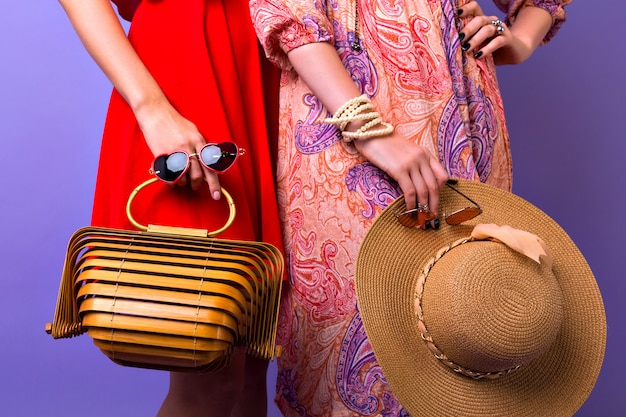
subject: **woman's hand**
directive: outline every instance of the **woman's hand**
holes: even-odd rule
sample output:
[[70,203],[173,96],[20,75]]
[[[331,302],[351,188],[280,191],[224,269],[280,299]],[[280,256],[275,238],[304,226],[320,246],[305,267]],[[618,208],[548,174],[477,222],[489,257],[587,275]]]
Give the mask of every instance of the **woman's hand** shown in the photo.
[[[199,154],[202,147],[206,144],[206,140],[199,131],[194,123],[186,119],[175,110],[165,98],[154,103],[144,104],[134,109],[135,114],[148,146],[155,156],[166,154],[181,150],[191,154]],[[204,167],[196,158],[191,157],[188,172],[175,184],[182,186],[190,185],[193,190],[199,189],[204,181],[208,183],[210,192],[214,199],[219,199],[221,195],[218,174]]]
[[492,55],[497,65],[521,63],[531,56],[534,51],[539,45],[551,27],[552,19],[549,13],[542,9],[534,7],[525,7],[520,10],[513,25],[509,28],[495,16],[486,16],[476,1],[471,1],[458,9],[460,18],[466,18],[466,24],[459,33],[463,50],[474,55],[478,59]]
[[418,204],[422,206],[426,205],[434,214],[438,216],[439,192],[449,177],[444,167],[439,161],[429,150],[410,141],[396,132],[388,136],[378,138],[355,140],[354,143],[357,150],[369,161],[381,169],[398,182],[405,196],[406,206],[408,210],[416,208]]

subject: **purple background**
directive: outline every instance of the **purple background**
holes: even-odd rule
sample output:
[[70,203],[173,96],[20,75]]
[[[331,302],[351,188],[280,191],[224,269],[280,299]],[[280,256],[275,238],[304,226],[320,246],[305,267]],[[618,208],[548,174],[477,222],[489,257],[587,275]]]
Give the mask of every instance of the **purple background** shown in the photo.
[[[56,416],[154,416],[166,389],[166,373],[114,366],[92,343],[88,336],[55,341],[44,332],[44,324],[52,319],[66,244],[72,231],[89,223],[100,136],[111,86],[82,48],[57,1],[5,1],[0,20],[0,169],[3,192],[0,196],[0,228],[3,238],[0,247],[0,374],[4,382],[0,391],[0,415],[11,417]],[[625,2],[617,0],[576,1],[569,8],[569,20],[557,38],[521,66],[500,68],[499,72],[513,144],[515,192],[544,210],[563,226],[583,252],[596,276],[604,298],[608,320],[608,341],[604,365],[595,389],[577,416],[626,416],[626,362],[622,357],[626,339],[624,297],[626,193],[618,167],[623,167],[626,144],[624,131],[626,54],[622,43]],[[272,364],[269,381],[276,375]],[[270,415],[280,415],[271,405]],[[491,3],[482,1],[492,11]]]

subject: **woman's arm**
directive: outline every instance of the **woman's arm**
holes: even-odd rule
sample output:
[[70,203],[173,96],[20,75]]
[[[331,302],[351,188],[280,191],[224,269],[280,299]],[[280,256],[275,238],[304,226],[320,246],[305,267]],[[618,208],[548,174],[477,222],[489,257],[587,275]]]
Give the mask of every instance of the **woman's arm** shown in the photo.
[[109,0],[59,0],[81,40],[89,53],[98,65],[135,112],[147,104],[166,100],[161,90],[139,58],[130,44]]
[[[59,0],[83,44],[94,60],[132,109],[149,147],[154,156],[180,150],[195,153],[205,144],[205,140],[194,124],[180,115],[171,105],[160,88],[131,45],[109,0]],[[209,184],[212,195],[216,198],[220,197],[218,176],[204,168],[193,158],[188,177],[180,181],[183,186],[190,179],[193,188],[198,188],[205,177]]]
[[[428,204],[433,212],[437,214],[440,188],[448,178],[448,174],[437,158],[426,149],[410,141],[395,132],[387,136],[368,139],[356,139],[354,143],[357,150],[372,163],[387,173],[398,182],[405,196],[407,209],[414,209],[417,203]],[[362,94],[343,65],[336,51],[329,42],[316,42],[300,46],[288,52],[288,57],[295,70],[315,95],[330,112],[334,113],[347,101]],[[347,130],[354,130],[360,126],[354,124],[348,125]]]
[[517,64],[522,62],[529,58],[539,45],[540,45],[552,26],[552,18],[548,12],[542,9],[534,7],[525,7],[520,10],[514,23],[510,27],[510,31],[513,36],[512,43],[499,48],[494,54],[494,60],[497,65],[510,64]]

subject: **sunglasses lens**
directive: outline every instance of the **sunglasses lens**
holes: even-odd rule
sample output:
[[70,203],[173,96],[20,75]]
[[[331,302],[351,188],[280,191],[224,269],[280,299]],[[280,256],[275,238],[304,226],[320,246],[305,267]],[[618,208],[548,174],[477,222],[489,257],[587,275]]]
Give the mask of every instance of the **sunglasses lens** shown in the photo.
[[465,208],[450,214],[446,218],[446,223],[450,225],[457,225],[470,220],[478,216],[483,211],[477,207],[467,207]]
[[226,170],[232,166],[236,159],[239,151],[237,145],[231,142],[226,142],[218,144],[209,144],[203,147],[200,153],[200,158],[204,164],[215,171],[222,172]]
[[180,178],[187,168],[188,162],[188,156],[183,152],[176,152],[169,155],[165,155],[157,157],[154,162],[153,167],[154,174],[163,181],[170,182],[174,182]]
[[414,227],[421,226],[434,219],[435,219],[435,215],[431,212],[427,210],[410,210],[402,213],[396,216],[401,224],[407,227]]

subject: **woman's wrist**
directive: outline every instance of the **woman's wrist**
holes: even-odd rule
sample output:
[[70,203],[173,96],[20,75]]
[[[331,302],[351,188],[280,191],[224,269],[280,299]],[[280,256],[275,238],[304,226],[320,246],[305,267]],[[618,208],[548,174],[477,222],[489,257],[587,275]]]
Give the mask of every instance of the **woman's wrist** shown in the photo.
[[163,113],[171,105],[165,96],[160,91],[148,94],[138,95],[132,98],[128,98],[127,101],[140,125],[144,124],[148,120],[154,117],[155,114]]
[[494,60],[497,65],[512,64],[518,64],[524,61],[530,57],[541,43],[552,26],[552,18],[548,12],[540,8],[528,6],[520,9],[514,22],[509,28],[514,39],[514,44],[495,53]]
[[392,125],[384,121],[380,114],[374,110],[374,106],[368,96],[364,94],[346,101],[335,113],[332,117],[325,119],[325,122],[336,126],[341,132],[342,136],[345,141],[350,142],[355,139],[368,139],[390,135],[394,130]]

